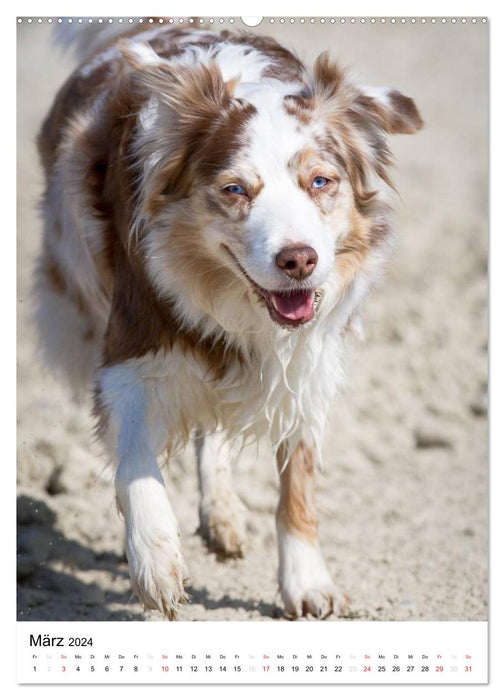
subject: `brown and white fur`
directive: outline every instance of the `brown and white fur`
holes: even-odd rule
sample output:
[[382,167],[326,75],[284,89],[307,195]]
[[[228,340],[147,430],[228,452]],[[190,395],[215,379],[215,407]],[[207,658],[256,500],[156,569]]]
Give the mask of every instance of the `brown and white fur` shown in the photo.
[[278,464],[280,495],[277,517],[280,586],[287,616],[324,616],[338,611],[341,600],[319,549],[314,493],[314,474],[328,411],[343,382],[344,338],[385,259],[391,238],[392,187],[386,171],[390,163],[386,134],[413,133],[423,125],[413,101],[394,89],[361,87],[323,53],[310,70],[274,40],[256,36],[159,27],[115,38],[89,56],[60,90],[38,140],[47,180],[43,206],[44,242],[37,273],[38,320],[47,363],[70,379],[75,389],[94,387],[94,408],[100,433],[114,466],[118,508],[125,518],[127,555],[134,590],[145,606],[173,618],[182,600],[187,573],[177,525],[156,458],[166,451],[170,454],[195,438],[201,497],[201,531],[211,547],[228,556],[241,556],[245,543],[244,507],[233,490],[227,444],[231,440],[268,437]]

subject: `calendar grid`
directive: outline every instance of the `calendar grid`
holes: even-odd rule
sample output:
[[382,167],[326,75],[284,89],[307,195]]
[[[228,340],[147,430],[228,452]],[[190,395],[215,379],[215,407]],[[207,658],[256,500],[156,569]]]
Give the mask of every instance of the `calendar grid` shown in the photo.
[[18,682],[23,684],[66,683],[154,683],[159,684],[206,683],[302,683],[337,684],[344,683],[383,684],[479,684],[487,682],[487,622],[399,622],[379,623],[367,622],[322,624],[313,635],[313,623],[126,623],[69,623],[18,623]]

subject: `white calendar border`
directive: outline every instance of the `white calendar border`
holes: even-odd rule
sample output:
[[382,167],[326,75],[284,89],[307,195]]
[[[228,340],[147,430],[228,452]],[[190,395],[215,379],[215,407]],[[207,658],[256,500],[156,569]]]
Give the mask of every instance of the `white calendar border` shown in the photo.
[[[491,520],[492,526],[491,551],[490,684],[486,686],[429,687],[429,693],[442,693],[442,697],[496,697],[503,689],[502,667],[504,612],[499,592],[504,588],[496,533],[503,530],[502,511],[497,495],[502,493],[503,476],[497,465],[504,463],[501,433],[498,428],[504,409],[499,389],[503,389],[502,372],[492,359],[504,355],[502,324],[497,325],[497,299],[503,295],[503,276],[496,264],[504,259],[502,239],[495,234],[504,231],[503,216],[494,205],[491,220],[492,231],[490,273],[492,295],[490,351],[492,376],[491,389],[491,488]],[[7,300],[9,337],[12,341],[2,355],[3,380],[2,386],[8,398],[9,420],[5,418],[7,456],[3,474],[9,486],[1,491],[4,497],[2,524],[7,530],[4,547],[4,556],[8,563],[9,576],[2,581],[3,606],[0,654],[5,669],[2,684],[10,696],[23,697],[34,694],[33,686],[15,686],[14,674],[15,664],[15,576],[10,574],[15,562],[15,475],[15,440],[13,406],[15,393],[13,368],[15,360],[15,290],[15,269],[9,262],[9,269],[1,281],[2,299]],[[426,0],[422,3],[379,2],[318,2],[310,7],[310,15],[368,16],[373,15],[489,16],[491,24],[491,55],[492,59],[491,88],[492,123],[496,126],[503,123],[502,95],[497,84],[498,78],[496,66],[504,63],[504,35],[502,31],[503,11],[488,4],[461,1],[441,2]],[[302,13],[292,3],[278,2],[273,5],[259,1],[238,6],[221,0],[212,3],[190,2],[191,13],[207,15],[210,6],[214,16],[260,15],[297,15]],[[93,15],[105,13],[138,15],[138,2],[107,3],[90,0],[85,3],[72,3],[72,14]],[[15,140],[7,138],[8,155],[6,184],[8,208],[4,232],[6,236],[15,230],[15,194],[14,190]],[[67,15],[69,10],[68,3],[56,2],[23,2],[16,5],[15,12],[19,15]],[[497,128],[492,129],[491,187],[492,203],[498,203],[501,198],[497,158],[503,151],[502,136]],[[15,56],[14,11],[3,13],[2,42],[6,56]],[[188,14],[188,4],[174,1],[167,7],[165,3],[154,3],[148,6],[148,14]],[[10,61],[3,61],[4,94],[15,96],[15,78]],[[373,687],[374,698],[389,698],[394,692],[404,698],[403,686]],[[68,695],[68,687],[37,688],[37,698],[53,697],[59,693]],[[3,135],[15,133],[15,115],[11,112],[2,115]],[[206,688],[211,697],[236,694],[236,687]],[[424,686],[410,686],[407,697],[424,696]],[[306,696],[306,687],[288,688],[289,697]],[[125,697],[137,697],[137,688],[122,686],[120,694]],[[14,260],[15,240],[9,237],[6,260]],[[244,697],[256,695],[256,686],[242,686],[239,691]],[[87,686],[72,686],[72,693],[77,697],[89,694]],[[193,692],[193,686],[177,686],[177,698]],[[334,697],[333,687],[319,687],[316,694]],[[360,686],[345,687],[345,698],[362,691]],[[151,687],[149,692],[166,694],[166,687]]]

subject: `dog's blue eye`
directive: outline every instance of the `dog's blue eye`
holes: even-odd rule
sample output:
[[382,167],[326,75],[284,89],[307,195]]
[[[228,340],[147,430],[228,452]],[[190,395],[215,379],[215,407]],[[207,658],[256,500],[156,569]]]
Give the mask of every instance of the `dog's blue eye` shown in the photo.
[[312,185],[313,188],[318,189],[322,188],[328,183],[328,179],[321,176],[318,176],[313,180]]
[[245,189],[241,186],[236,184],[232,184],[225,187],[224,189],[228,192],[232,194],[239,195],[244,195],[246,194]]

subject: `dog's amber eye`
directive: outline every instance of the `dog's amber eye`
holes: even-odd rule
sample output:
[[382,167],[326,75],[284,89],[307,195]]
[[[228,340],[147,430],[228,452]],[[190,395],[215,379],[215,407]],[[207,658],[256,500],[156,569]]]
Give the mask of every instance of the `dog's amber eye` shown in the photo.
[[230,193],[236,195],[246,196],[246,192],[244,188],[240,185],[236,184],[232,184],[223,188],[224,190],[225,191]]

